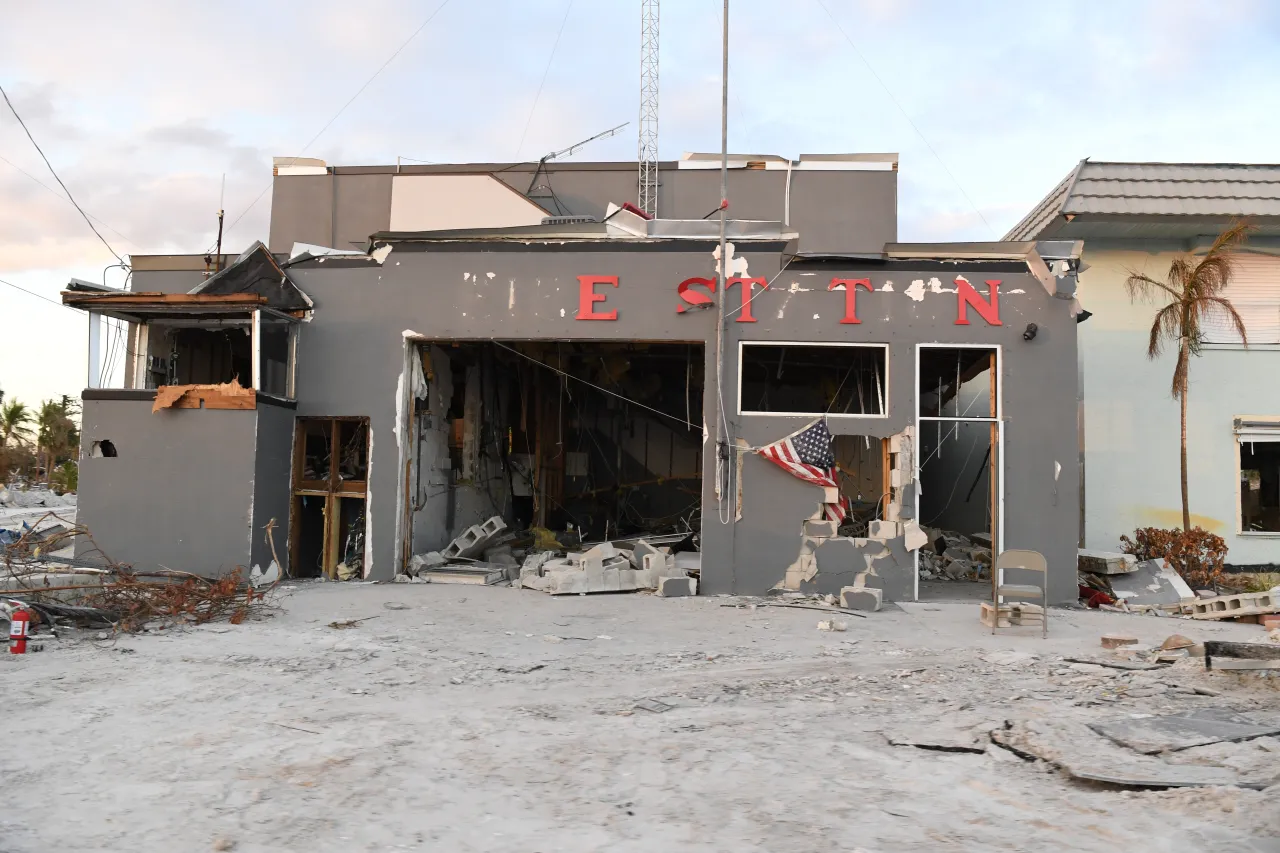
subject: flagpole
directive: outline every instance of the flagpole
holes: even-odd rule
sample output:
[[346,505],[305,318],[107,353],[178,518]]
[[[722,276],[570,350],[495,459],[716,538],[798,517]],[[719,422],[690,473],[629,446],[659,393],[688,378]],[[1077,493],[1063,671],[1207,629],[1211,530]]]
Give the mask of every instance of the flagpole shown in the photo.
[[[716,491],[721,524],[731,523],[735,514],[731,508],[727,514],[724,510],[732,492],[732,456],[729,446],[729,434],[723,387],[724,365],[725,306],[728,295],[727,288],[726,216],[727,212],[727,142],[729,1],[723,0],[722,37],[721,169],[721,201],[719,214],[719,253],[718,274],[719,296],[717,303],[716,354],[717,409],[719,417],[717,425],[717,470]],[[722,465],[725,472],[721,477],[720,470]]]

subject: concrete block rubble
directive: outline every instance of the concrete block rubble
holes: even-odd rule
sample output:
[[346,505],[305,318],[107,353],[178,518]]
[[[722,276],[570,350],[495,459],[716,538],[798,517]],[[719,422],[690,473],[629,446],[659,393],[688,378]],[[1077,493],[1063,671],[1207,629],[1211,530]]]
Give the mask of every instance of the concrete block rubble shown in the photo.
[[[509,582],[516,587],[541,591],[552,595],[585,594],[648,590],[665,597],[696,596],[701,561],[698,552],[674,552],[669,544],[652,545],[643,538],[598,543],[581,550],[561,548],[558,541],[546,531],[534,531],[528,547],[520,547],[521,538],[507,528],[501,517],[496,516],[469,528],[442,550],[411,557],[408,573],[402,579],[412,582],[500,584]],[[684,539],[670,536],[655,539]]]
[[919,549],[919,575],[921,580],[966,581],[989,580],[992,562],[991,535],[984,533],[966,535],[955,531],[921,526],[921,530],[928,538],[928,543]]

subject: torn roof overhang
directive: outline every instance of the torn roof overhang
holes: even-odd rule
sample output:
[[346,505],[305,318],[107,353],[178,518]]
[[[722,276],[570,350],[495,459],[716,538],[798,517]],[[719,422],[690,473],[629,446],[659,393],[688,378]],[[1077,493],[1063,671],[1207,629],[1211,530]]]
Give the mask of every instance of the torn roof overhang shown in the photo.
[[266,297],[258,294],[183,294],[117,291],[113,292],[88,292],[68,290],[61,293],[63,305],[131,322],[143,322],[170,317],[196,318],[205,317],[250,317],[255,310],[295,322],[297,317],[269,308]]
[[[624,211],[615,215],[613,221],[626,221],[625,227],[609,223],[555,223],[547,225],[420,232],[378,232],[371,236],[369,250],[380,244],[405,243],[487,242],[498,243],[510,242],[528,244],[605,243],[656,244],[672,241],[719,241],[719,220],[645,220]],[[774,243],[785,243],[795,239],[797,234],[776,222],[728,220],[726,224],[726,239],[738,243],[754,241]]]
[[84,293],[126,293],[126,291],[100,284],[79,279],[72,277],[67,286],[68,291]]
[[[788,262],[819,261],[858,261],[866,263],[878,261],[896,268],[931,268],[970,264],[1003,271],[1027,271],[1040,282],[1048,294],[1056,298],[1069,299],[1075,295],[1075,268],[1071,262],[1079,260],[1083,247],[1082,241],[1023,241],[1019,242],[977,242],[912,244],[888,243],[879,257],[860,254],[819,254],[799,253],[791,256]],[[1046,261],[1055,263],[1055,270],[1050,270]]]
[[306,310],[313,307],[313,303],[288,277],[284,270],[264,244],[258,241],[238,257],[228,266],[189,291],[189,295],[219,295],[256,294],[262,297],[265,305],[280,311]]

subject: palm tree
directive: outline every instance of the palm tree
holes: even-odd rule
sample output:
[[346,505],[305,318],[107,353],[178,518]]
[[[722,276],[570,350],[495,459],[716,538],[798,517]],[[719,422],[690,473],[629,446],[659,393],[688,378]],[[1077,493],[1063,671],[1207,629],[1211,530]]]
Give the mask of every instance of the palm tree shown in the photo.
[[37,444],[44,457],[46,476],[50,476],[59,463],[61,458],[68,458],[78,448],[79,434],[75,424],[71,417],[79,407],[65,395],[61,400],[44,400],[35,421],[38,427]]
[[1230,282],[1235,263],[1234,253],[1245,241],[1253,228],[1245,222],[1235,222],[1218,236],[1204,256],[1181,256],[1171,263],[1164,282],[1131,270],[1125,284],[1132,301],[1170,300],[1155,315],[1150,331],[1147,353],[1150,360],[1159,357],[1165,343],[1177,344],[1178,354],[1171,385],[1171,395],[1181,403],[1181,495],[1184,532],[1190,530],[1187,448],[1187,399],[1190,356],[1199,356],[1202,346],[1201,327],[1206,316],[1219,313],[1226,316],[1247,347],[1247,334],[1243,321],[1229,300],[1222,295]]
[[32,432],[29,424],[32,420],[32,416],[26,405],[15,399],[0,407],[0,447],[7,446],[10,440],[22,440],[30,437]]

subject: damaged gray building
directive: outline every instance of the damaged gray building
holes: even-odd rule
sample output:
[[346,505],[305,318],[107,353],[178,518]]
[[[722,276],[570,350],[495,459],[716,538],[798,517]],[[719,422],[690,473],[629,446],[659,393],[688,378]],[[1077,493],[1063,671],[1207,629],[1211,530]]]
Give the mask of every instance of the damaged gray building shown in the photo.
[[[1078,516],[1075,283],[1080,246],[1069,242],[898,244],[896,157],[891,155],[730,156],[725,288],[719,288],[719,156],[690,155],[660,165],[657,218],[622,204],[636,193],[634,162],[342,167],[292,157],[277,162],[269,240],[236,257],[134,256],[130,292],[74,285],[62,299],[90,313],[90,387],[85,389],[79,518],[116,561],[213,573],[278,558],[288,576],[391,580],[423,552],[443,550],[460,533],[495,516],[535,547],[659,537],[678,553],[698,552],[699,592],[757,594],[779,589],[836,593],[860,576],[891,600],[912,600],[952,531],[993,549],[1032,548],[1048,557],[1051,601],[1075,599]],[[126,343],[117,382],[103,369],[112,330]]]

